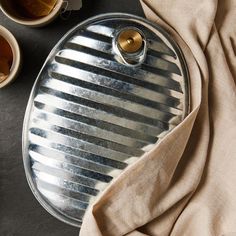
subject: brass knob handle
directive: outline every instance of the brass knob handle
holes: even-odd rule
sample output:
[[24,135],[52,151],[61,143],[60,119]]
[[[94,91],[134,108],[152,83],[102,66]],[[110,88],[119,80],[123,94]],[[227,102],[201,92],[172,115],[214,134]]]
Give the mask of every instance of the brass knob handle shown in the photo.
[[138,31],[131,29],[127,29],[120,32],[120,34],[118,36],[118,44],[121,50],[128,53],[134,53],[140,50],[143,44],[143,39],[141,35]]

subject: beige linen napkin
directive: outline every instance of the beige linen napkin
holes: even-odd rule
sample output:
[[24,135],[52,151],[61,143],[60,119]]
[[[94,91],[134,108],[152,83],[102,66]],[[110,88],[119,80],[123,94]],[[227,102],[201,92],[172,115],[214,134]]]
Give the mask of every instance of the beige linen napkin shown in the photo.
[[191,90],[191,112],[186,119],[162,140],[148,153],[121,174],[98,199],[86,214],[81,230],[80,236],[141,236],[145,235],[156,236],[163,236],[167,235],[184,236],[234,235],[236,231],[236,89],[235,85],[236,77],[236,58],[235,54],[236,32],[236,0],[206,0],[145,0],[141,1],[146,16],[151,20],[163,26],[179,44],[186,58],[190,74]]

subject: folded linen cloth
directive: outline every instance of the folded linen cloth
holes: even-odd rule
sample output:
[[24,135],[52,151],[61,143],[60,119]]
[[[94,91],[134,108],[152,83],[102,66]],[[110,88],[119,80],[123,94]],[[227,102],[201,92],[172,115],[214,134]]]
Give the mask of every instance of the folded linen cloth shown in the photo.
[[236,108],[236,89],[235,85],[236,77],[236,0],[187,0],[140,0],[146,16],[166,29],[179,44],[185,56],[190,74],[191,92],[191,111],[185,120],[160,141],[156,144],[154,148],[135,163],[127,168],[106,190],[86,213],[80,234],[82,236],[140,236],[144,235],[157,236],[173,235],[178,236],[189,235],[193,236],[226,235],[236,235]]

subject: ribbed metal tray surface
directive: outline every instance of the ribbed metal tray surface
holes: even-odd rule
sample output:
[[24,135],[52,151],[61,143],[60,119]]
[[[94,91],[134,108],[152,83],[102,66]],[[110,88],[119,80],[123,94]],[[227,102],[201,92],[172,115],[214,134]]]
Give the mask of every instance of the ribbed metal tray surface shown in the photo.
[[[183,56],[178,46],[162,28],[136,16],[121,14],[106,14],[88,20],[77,26],[64,37],[51,52],[36,81],[31,94],[26,112],[23,133],[23,155],[26,174],[29,184],[35,196],[39,201],[52,215],[65,222],[80,227],[86,210],[109,184],[112,179],[117,177],[127,166],[135,162],[161,138],[182,121],[188,111],[189,102],[188,89],[188,75]],[[134,61],[129,64],[130,58],[126,61],[121,55],[117,46],[118,35],[125,29],[137,31],[142,37],[143,52],[123,55],[129,57],[136,57]],[[133,43],[131,38],[127,43]]]

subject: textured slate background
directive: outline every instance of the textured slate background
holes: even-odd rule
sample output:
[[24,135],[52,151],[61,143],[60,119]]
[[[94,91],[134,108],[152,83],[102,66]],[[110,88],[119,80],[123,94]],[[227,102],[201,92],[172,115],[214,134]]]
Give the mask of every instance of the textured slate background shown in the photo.
[[53,23],[46,27],[38,29],[29,28],[16,24],[8,19],[0,12],[0,24],[8,28],[14,34],[18,41],[22,50],[24,63],[22,70],[18,78],[12,85],[0,90],[0,236],[66,236],[71,236],[78,235],[78,229],[67,225],[54,218],[41,207],[31,192],[26,181],[22,162],[21,145],[22,123],[27,102],[32,86],[39,71],[51,49],[62,36],[71,28],[82,21],[92,16],[103,13],[112,12],[124,12],[144,16],[138,0],[83,0],[83,7],[80,11],[72,13],[68,20],[63,20],[59,18]]

